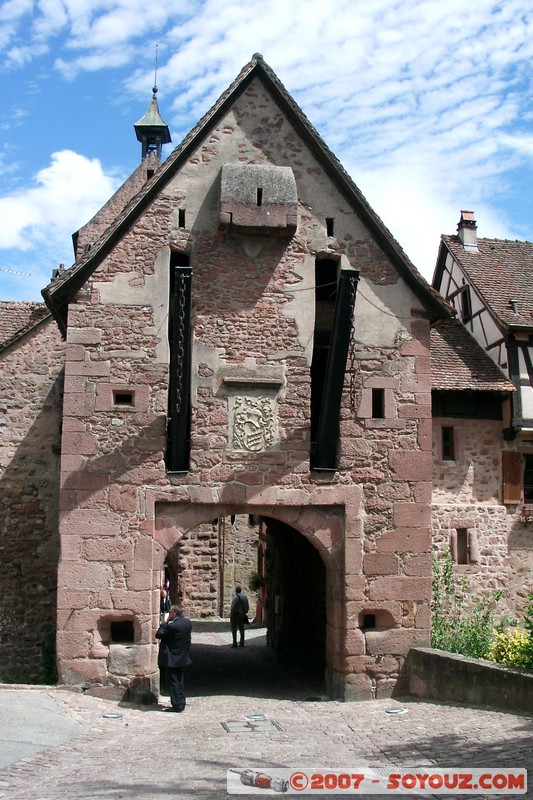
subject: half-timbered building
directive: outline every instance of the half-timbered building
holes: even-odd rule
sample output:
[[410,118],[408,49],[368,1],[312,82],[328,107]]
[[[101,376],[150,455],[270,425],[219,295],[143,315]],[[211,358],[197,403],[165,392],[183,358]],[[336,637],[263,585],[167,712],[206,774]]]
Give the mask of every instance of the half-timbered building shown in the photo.
[[[449,334],[453,331],[453,346],[448,348],[448,357],[455,352],[455,367],[447,375],[442,344],[432,340],[434,444],[435,450],[433,531],[435,541],[444,546],[449,541],[462,570],[475,574],[478,588],[499,588],[505,590],[510,612],[518,614],[533,586],[533,367],[533,242],[479,238],[473,211],[461,211],[456,235],[442,235],[433,285],[455,308],[457,321],[448,324]],[[457,353],[469,353],[473,359],[476,351],[469,345],[473,337],[499,369],[492,370],[478,358],[466,375],[457,365]]]

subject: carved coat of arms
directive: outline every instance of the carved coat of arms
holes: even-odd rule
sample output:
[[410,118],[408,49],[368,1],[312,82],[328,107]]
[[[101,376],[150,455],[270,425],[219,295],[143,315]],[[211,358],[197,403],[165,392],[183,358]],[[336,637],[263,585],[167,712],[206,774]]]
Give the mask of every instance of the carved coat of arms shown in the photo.
[[268,449],[272,446],[274,439],[274,415],[271,402],[268,398],[248,397],[241,397],[235,399],[233,426],[233,446],[237,449],[258,452]]

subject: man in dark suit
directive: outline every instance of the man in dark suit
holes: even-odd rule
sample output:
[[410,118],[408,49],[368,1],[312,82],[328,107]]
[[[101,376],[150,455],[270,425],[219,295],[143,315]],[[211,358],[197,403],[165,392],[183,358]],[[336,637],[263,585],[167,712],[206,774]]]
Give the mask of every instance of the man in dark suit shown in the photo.
[[192,663],[189,655],[192,625],[190,620],[184,616],[182,608],[178,605],[171,605],[167,622],[162,622],[156,633],[156,638],[160,640],[158,659],[158,664],[162,681],[166,683],[172,704],[170,708],[165,708],[164,711],[175,712],[183,712],[186,705],[184,682],[184,668]]
[[247,620],[247,614],[249,610],[249,602],[240,585],[235,586],[235,593],[230,609],[230,622],[233,642],[232,647],[237,647],[237,630],[240,635],[240,647],[244,647],[245,636],[244,631],[245,617]]

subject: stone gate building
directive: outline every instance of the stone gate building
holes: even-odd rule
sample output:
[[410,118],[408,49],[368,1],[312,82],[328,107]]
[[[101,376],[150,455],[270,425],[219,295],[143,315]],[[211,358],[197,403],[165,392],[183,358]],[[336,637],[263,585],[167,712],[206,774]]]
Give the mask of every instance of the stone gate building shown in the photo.
[[[297,647],[323,664],[328,695],[349,700],[388,696],[402,688],[402,664],[410,645],[428,642],[430,628],[432,457],[430,325],[450,318],[451,308],[423,279],[266,63],[257,54],[164,164],[160,164],[161,145],[170,139],[155,100],[135,128],[142,145],[143,162],[105,207],[75,237],[76,263],[61,271],[42,293],[52,317],[35,308],[36,318],[3,343],[3,371],[9,376],[6,415],[19,434],[3,445],[3,487],[10,491],[2,513],[3,541],[18,541],[17,559],[3,562],[2,649],[18,648],[18,595],[31,575],[32,593],[51,632],[57,623],[57,662],[60,680],[66,684],[111,683],[157,692],[156,630],[162,581],[168,576],[172,593],[195,618],[224,614],[236,571],[229,573],[228,546],[244,575],[257,570],[265,581],[270,644],[281,650]],[[24,657],[30,678],[39,671],[38,637]],[[499,397],[513,389],[499,372],[489,389]],[[23,370],[33,375],[22,388],[17,380]],[[21,494],[21,470],[31,478]],[[30,610],[23,610],[31,637]],[[57,571],[57,598],[51,587]]]

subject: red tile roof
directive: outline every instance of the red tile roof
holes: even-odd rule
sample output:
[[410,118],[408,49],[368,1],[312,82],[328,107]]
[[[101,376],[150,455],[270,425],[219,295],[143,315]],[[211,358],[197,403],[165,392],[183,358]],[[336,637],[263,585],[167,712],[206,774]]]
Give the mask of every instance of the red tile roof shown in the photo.
[[31,302],[0,301],[0,350],[50,315],[45,303]]
[[431,330],[431,373],[432,389],[452,391],[466,390],[477,391],[514,391],[513,384],[508,380],[500,369],[459,321],[451,319],[436,324]]
[[[477,240],[479,252],[466,252],[457,236],[443,236],[442,240],[468,277],[472,284],[483,298],[486,304],[505,326],[533,327],[533,242],[481,238]],[[517,301],[518,314],[513,311],[511,301]]]

